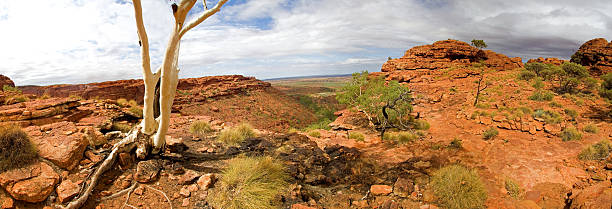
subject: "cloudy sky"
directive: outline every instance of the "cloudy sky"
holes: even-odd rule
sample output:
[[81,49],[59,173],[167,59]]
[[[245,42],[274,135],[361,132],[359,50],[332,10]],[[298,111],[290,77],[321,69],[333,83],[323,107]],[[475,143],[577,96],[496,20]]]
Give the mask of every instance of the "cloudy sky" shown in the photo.
[[[612,39],[612,3],[608,0],[566,0],[544,1],[522,0],[512,1],[500,0],[259,0],[231,0],[220,12],[183,36],[179,61],[181,77],[197,77],[209,75],[238,74],[253,76],[262,79],[294,76],[350,73],[363,70],[378,71],[388,56],[399,57],[411,47],[449,38],[461,40],[484,39],[492,50],[512,56],[520,56],[524,60],[538,56],[567,58],[584,42],[596,37]],[[0,5],[0,73],[9,76],[19,85],[42,85],[66,83],[84,83],[111,80],[141,78],[140,55],[132,5],[130,0],[1,0]],[[158,66],[173,22],[168,0],[143,0],[144,19],[151,44],[151,54],[154,66]],[[192,15],[202,11],[201,0]],[[210,8],[217,0],[208,0]]]

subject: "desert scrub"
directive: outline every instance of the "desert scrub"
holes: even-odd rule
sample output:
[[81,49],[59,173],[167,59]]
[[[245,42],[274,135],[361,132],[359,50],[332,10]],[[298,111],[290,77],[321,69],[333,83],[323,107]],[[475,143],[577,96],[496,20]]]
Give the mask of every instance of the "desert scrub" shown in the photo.
[[462,147],[462,140],[460,140],[460,139],[456,137],[449,143],[448,148],[457,149],[461,149]]
[[128,102],[129,103],[125,98],[120,98],[116,100],[116,102],[120,107],[124,107],[128,106]]
[[442,168],[434,173],[431,181],[431,185],[435,194],[439,199],[441,205],[449,209],[484,208],[484,203],[487,198],[487,193],[476,171],[468,169],[459,165],[451,165]]
[[288,185],[287,181],[288,177],[282,164],[270,157],[238,157],[229,161],[227,168],[223,169],[219,182],[215,186],[216,188],[209,192],[208,201],[214,208],[235,209],[266,209],[279,208],[280,199],[279,195],[285,192]]
[[415,120],[413,126],[414,129],[421,130],[428,130],[430,128],[430,124],[427,121],[423,120]]
[[361,133],[357,132],[350,132],[348,137],[349,139],[353,139],[357,141],[363,141],[365,140],[365,136]]
[[20,128],[16,126],[12,125],[4,125],[0,127],[0,173],[10,169],[23,167],[29,164],[36,159],[37,155],[37,151],[35,147],[31,142],[27,134]]
[[132,107],[137,106],[138,106],[138,103],[134,100],[129,100],[127,104]]
[[520,196],[522,192],[522,190],[518,184],[516,182],[509,178],[506,178],[505,181],[505,188],[510,196],[516,199],[518,199]]
[[405,131],[401,131],[399,132],[393,133],[389,133],[385,134],[385,139],[386,139],[398,142],[399,144],[403,144],[411,142],[419,138],[420,137],[416,134],[411,132]]
[[200,120],[196,121],[194,121],[190,126],[190,130],[189,128],[190,133],[191,133],[199,137],[203,137],[207,134],[213,132],[213,130],[208,122]]
[[575,121],[578,116],[578,114],[576,110],[572,109],[564,109],[564,113],[569,116],[570,116],[571,120],[574,121]]
[[227,129],[224,129],[219,135],[217,139],[222,142],[228,145],[233,146],[237,146],[245,140],[245,139],[255,137],[256,135],[253,129],[249,124],[243,123],[235,127]]
[[318,138],[321,137],[321,134],[319,130],[312,130],[308,132],[308,134],[309,136]]
[[521,71],[518,75],[518,79],[521,80],[529,81],[537,77],[536,73],[531,71],[525,70],[521,70]]
[[553,101],[549,103],[549,106],[552,107],[562,108],[563,106],[555,101]]
[[544,121],[545,123],[550,124],[556,124],[560,123],[562,119],[559,113],[556,112],[552,110],[547,110],[537,109],[533,114],[534,119],[540,119]]
[[583,131],[589,133],[594,133],[592,134],[598,133],[599,129],[598,128],[595,124],[592,123],[588,123],[590,124],[587,124],[583,127]]
[[131,106],[128,110],[128,112],[132,113],[135,116],[139,118],[143,118],[143,109],[137,106]]
[[603,140],[586,148],[582,150],[578,157],[581,160],[602,160],[607,158],[612,150],[612,145],[609,140]]
[[554,97],[554,95],[552,92],[548,91],[543,91],[537,90],[539,91],[534,92],[534,94],[528,97],[528,99],[536,101],[552,101]]
[[561,133],[561,137],[563,141],[566,141],[579,140],[582,138],[582,134],[574,127],[569,126],[571,127],[566,127]]
[[499,134],[499,132],[496,128],[492,127],[490,127],[490,128],[484,131],[483,134],[483,138],[486,140],[492,139],[493,138]]
[[116,122],[117,123],[113,123],[111,129],[115,131],[120,131],[124,133],[126,133],[130,131],[132,127],[128,124],[124,123],[120,123]]

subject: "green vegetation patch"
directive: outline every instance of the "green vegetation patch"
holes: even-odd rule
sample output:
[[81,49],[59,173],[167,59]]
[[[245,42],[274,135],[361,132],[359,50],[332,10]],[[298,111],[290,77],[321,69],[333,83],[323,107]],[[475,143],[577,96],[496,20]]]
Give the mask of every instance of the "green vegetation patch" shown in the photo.
[[348,137],[349,139],[353,139],[357,141],[363,141],[365,140],[365,136],[361,133],[357,132],[350,132]]
[[203,137],[208,134],[212,132],[213,132],[213,130],[208,122],[200,120],[193,122],[190,126],[190,130],[189,128],[190,133],[191,133],[199,137]]
[[486,140],[488,140],[493,138],[499,134],[499,132],[497,128],[491,127],[490,128],[484,131],[483,134],[483,138]]
[[217,140],[231,146],[237,146],[245,140],[245,139],[255,137],[256,135],[253,129],[249,124],[244,123],[232,128],[226,129],[222,131],[221,132],[217,138]]
[[32,162],[37,158],[37,151],[36,147],[32,144],[27,134],[19,127],[12,125],[5,125],[0,127],[0,173],[10,169],[17,168],[25,167]]
[[609,140],[603,140],[586,148],[582,150],[578,157],[581,160],[603,160],[607,158],[610,154],[612,151],[612,145]]
[[471,170],[459,165],[451,165],[442,168],[434,173],[431,181],[431,185],[438,200],[441,206],[451,209],[462,209],[469,208],[473,209],[480,208],[484,208],[484,204],[487,198],[487,193],[482,182],[477,172],[473,170]]
[[579,140],[582,138],[582,134],[579,131],[579,130],[572,126],[568,127],[566,127],[561,133],[561,137],[563,141],[566,141]]

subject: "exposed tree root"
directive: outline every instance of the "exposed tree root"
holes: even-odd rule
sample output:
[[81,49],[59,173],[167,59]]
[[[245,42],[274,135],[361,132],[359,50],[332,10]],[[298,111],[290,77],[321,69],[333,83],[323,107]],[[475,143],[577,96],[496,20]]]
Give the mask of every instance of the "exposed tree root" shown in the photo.
[[147,185],[144,185],[148,188],[151,189],[160,193],[165,197],[168,202],[170,206],[170,209],[173,209],[172,203],[170,199],[168,197],[166,193],[160,190],[159,190]]
[[140,184],[137,183],[135,183],[131,186],[125,189],[115,193],[109,196],[101,198],[100,201],[104,201],[112,199],[120,196],[127,192],[131,192],[132,191]]
[[[121,208],[122,209],[126,206],[132,207],[133,208],[137,208],[128,204],[128,203],[132,193],[136,187],[134,187],[134,189],[129,190],[125,201]],[[138,184],[133,184],[136,185]]]

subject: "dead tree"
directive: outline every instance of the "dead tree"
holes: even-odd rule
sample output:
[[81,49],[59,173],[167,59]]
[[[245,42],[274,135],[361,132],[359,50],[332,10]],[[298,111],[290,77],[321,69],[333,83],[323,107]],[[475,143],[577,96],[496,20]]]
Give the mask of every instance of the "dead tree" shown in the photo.
[[[209,9],[206,5],[206,0],[202,1],[205,10],[195,18],[186,23],[186,16],[198,0],[182,0],[180,3],[172,5],[172,14],[174,18],[174,26],[167,44],[162,63],[154,74],[151,70],[151,65],[149,51],[149,42],[143,22],[141,0],[133,0],[137,30],[141,49],[143,78],[145,90],[144,95],[143,120],[129,132],[127,136],[114,145],[109,154],[91,176],[90,182],[83,185],[87,187],[82,195],[77,198],[64,207],[59,207],[72,209],[79,208],[84,205],[91,194],[101,175],[107,170],[112,167],[117,158],[118,154],[122,152],[130,152],[136,147],[136,156],[140,159],[144,159],[149,153],[156,154],[163,150],[165,143],[165,138],[169,125],[170,114],[178,82],[178,61],[180,45],[180,41],[184,34],[220,10],[220,8],[229,0],[220,0],[213,8]],[[156,95],[156,85],[159,91]]]
[[[411,91],[409,90],[405,90],[396,98],[392,101],[387,101],[387,102],[382,108],[383,120],[379,128],[381,133],[381,138],[384,138],[384,135],[387,129],[394,128],[402,129],[402,130],[408,127],[407,125],[402,122],[403,115],[396,108],[397,103],[401,101],[408,102],[412,102],[412,98],[410,96]],[[399,117],[398,124],[396,124],[391,121],[387,112],[388,108],[390,110],[396,111],[399,115],[397,116]]]
[[478,82],[477,91],[475,96],[475,100],[473,105],[476,106],[479,100],[479,97],[482,91],[487,90],[485,89],[489,86],[488,82],[484,87],[481,88],[482,82],[484,79],[484,68],[482,68],[481,71],[480,76]]

